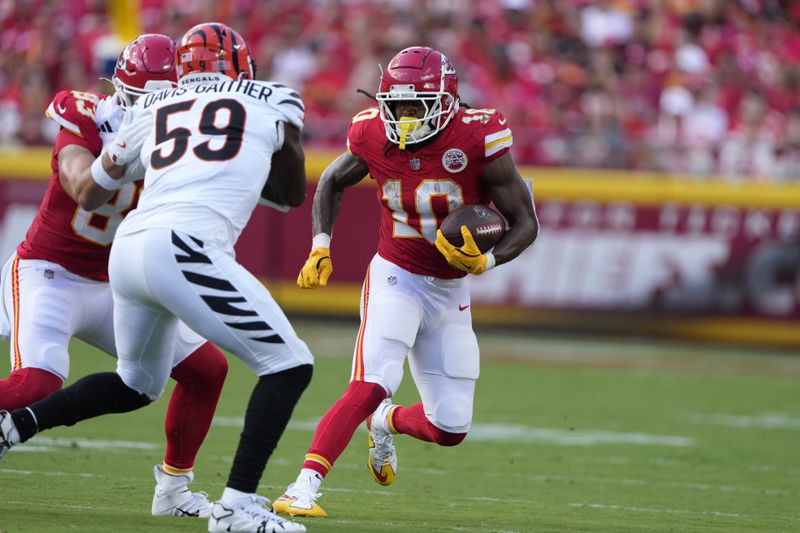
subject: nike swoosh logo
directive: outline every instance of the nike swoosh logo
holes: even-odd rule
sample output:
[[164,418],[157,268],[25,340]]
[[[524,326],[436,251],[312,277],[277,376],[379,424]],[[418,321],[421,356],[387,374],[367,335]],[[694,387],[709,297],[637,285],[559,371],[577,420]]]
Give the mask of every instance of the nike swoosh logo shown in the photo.
[[376,477],[381,483],[385,483],[388,479],[388,475],[384,473],[384,469],[387,467],[383,467],[379,473],[375,468],[370,465]]
[[499,119],[498,122],[501,125],[505,125],[507,120],[508,119],[504,117],[503,119]]
[[57,107],[59,114],[63,114],[67,111],[66,107],[65,107],[60,104],[59,103]]
[[465,306],[464,306],[458,305],[459,311],[463,311],[470,307],[470,304],[469,304]]
[[123,149],[125,149],[127,147],[127,143],[125,142],[121,143],[116,143],[116,145]]

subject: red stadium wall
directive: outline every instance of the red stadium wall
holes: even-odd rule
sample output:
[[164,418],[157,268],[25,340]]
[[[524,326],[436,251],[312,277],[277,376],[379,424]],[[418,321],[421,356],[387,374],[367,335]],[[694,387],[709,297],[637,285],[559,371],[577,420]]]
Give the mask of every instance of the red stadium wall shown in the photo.
[[[800,347],[800,216],[800,185],[732,184],[717,180],[702,181],[660,175],[602,171],[580,171],[526,168],[522,174],[533,179],[542,232],[538,242],[516,260],[472,281],[475,322],[525,326],[536,325],[572,330],[612,330],[763,343]],[[333,239],[334,274],[330,285],[324,290],[300,291],[293,282],[308,252],[311,237],[310,212],[316,178],[335,153],[311,152],[308,157],[309,199],[303,206],[284,214],[260,206],[237,244],[237,256],[245,266],[263,278],[275,297],[288,312],[357,315],[360,286],[365,268],[376,248],[378,211],[374,188],[370,180],[347,191]],[[35,150],[0,156],[0,233],[3,253],[8,253],[19,240],[44,191],[49,160],[47,151]]]

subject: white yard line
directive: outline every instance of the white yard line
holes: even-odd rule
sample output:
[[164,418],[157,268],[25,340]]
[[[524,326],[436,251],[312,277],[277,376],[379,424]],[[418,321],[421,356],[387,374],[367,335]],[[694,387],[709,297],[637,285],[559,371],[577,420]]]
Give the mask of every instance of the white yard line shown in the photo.
[[788,413],[778,412],[765,412],[757,415],[738,415],[719,413],[690,413],[688,419],[690,422],[701,425],[707,425],[741,429],[750,429],[755,428],[759,429],[784,430],[800,430],[800,417]]
[[[739,519],[742,518],[753,519],[759,517],[753,515],[716,511],[700,511],[680,509],[658,508],[654,508],[609,504],[605,504],[590,502],[580,502],[576,503],[569,503],[570,507],[587,509],[614,510],[642,513],[674,514],[698,516],[710,516]],[[800,522],[800,516],[772,515],[771,513],[770,518],[784,521],[795,522]]]
[[531,427],[517,424],[474,424],[467,437],[470,441],[495,442],[534,442],[552,444],[564,446],[585,446],[615,444],[634,445],[648,445],[682,447],[691,447],[695,445],[695,439],[683,436],[676,436],[594,430],[567,430]]
[[785,496],[793,494],[784,490],[743,486],[725,485],[715,485],[703,483],[675,482],[646,479],[617,478],[609,477],[568,476],[557,475],[538,475],[527,477],[540,482],[560,481],[567,483],[607,484],[637,486],[662,487],[702,491],[734,492],[739,493],[778,496]]
[[[569,430],[533,427],[517,424],[492,424],[476,423],[469,432],[467,439],[474,442],[517,442],[553,444],[563,446],[587,446],[612,444],[687,447],[695,446],[695,439],[684,436],[658,435],[645,433],[619,432],[596,430]],[[319,419],[291,421],[286,429],[298,431],[315,431]],[[213,423],[218,426],[239,428],[243,426],[243,417],[215,417]],[[363,431],[363,425],[358,428]]]
[[50,451],[60,448],[75,448],[118,451],[141,450],[147,450],[156,449],[162,446],[154,443],[135,441],[94,439],[77,437],[78,438],[52,438],[44,436],[36,436],[26,443],[17,446],[13,448],[12,452],[21,451]]
[[[45,503],[49,507],[63,508],[67,509],[88,510],[119,511],[118,507],[95,506],[89,505],[62,504],[49,500]],[[22,505],[40,507],[43,502],[20,501],[14,500],[4,502],[10,505]]]
[[714,511],[701,511],[685,510],[662,508],[648,508],[632,506],[592,503],[569,503],[570,507],[577,508],[583,508],[609,510],[620,510],[624,511],[669,514],[695,515],[700,516],[715,516],[735,518],[743,518],[742,514]]
[[532,504],[532,500],[528,499],[515,499],[507,498],[489,497],[478,496],[474,497],[466,497],[467,500],[494,503],[516,503],[529,505]]
[[[49,470],[41,471],[36,471],[16,469],[0,468],[0,473],[23,475],[48,476],[57,477],[73,477],[94,478],[98,478],[113,477],[111,476],[100,476],[90,473],[80,473],[62,472]],[[112,476],[116,478],[118,476]]]
[[[526,479],[544,483],[555,481],[569,483],[575,482],[598,485],[606,484],[617,485],[663,487],[702,491],[714,491],[777,496],[789,496],[792,492],[776,489],[728,485],[716,485],[701,483],[669,482],[646,479],[576,476],[544,475],[526,476]],[[6,468],[0,468],[0,473],[8,474],[62,477],[76,477],[123,480],[137,482],[143,482],[149,480],[149,476],[122,478],[116,475],[104,475],[100,474],[64,472],[49,470],[38,471]],[[372,494],[387,497],[406,496],[406,493],[394,489],[390,491],[382,490],[365,489],[360,487],[351,488],[326,486],[323,491],[328,492]],[[531,503],[530,500],[518,500],[505,498],[476,496],[463,498],[467,500],[493,502]],[[270,483],[262,483],[259,489],[280,490],[283,486]]]

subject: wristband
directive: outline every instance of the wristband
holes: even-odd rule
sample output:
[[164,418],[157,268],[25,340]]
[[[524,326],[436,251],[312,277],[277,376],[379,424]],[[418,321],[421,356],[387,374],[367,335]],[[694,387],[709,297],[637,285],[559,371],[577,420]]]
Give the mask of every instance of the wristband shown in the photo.
[[486,264],[484,268],[484,272],[489,270],[495,267],[496,265],[496,261],[495,257],[492,252],[487,252],[486,254],[487,260]]
[[319,233],[313,237],[312,242],[312,249],[317,248],[325,248],[330,249],[331,239],[330,235],[326,233]]
[[91,175],[93,180],[101,187],[109,191],[119,190],[124,185],[121,180],[114,179],[105,169],[103,165],[103,155],[101,154],[93,163],[91,167]]

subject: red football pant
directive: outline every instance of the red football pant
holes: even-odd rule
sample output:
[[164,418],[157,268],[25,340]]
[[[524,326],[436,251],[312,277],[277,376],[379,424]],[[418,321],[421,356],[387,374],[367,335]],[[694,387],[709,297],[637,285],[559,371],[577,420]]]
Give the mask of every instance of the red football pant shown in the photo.
[[435,426],[425,417],[423,404],[420,402],[408,407],[400,406],[396,407],[391,413],[389,423],[390,427],[397,433],[409,435],[423,441],[432,442],[444,446],[454,446],[460,443],[466,437],[467,433],[452,433],[446,432]]
[[386,390],[378,384],[361,381],[352,381],[343,395],[333,404],[320,421],[316,430],[303,467],[316,471],[324,477],[344,450],[358,427],[379,405],[387,396]]
[[228,370],[227,358],[213,343],[206,342],[172,370],[171,377],[177,382],[170,398],[165,421],[165,429],[167,444],[164,465],[178,471],[192,469],[199,450],[209,430]]

